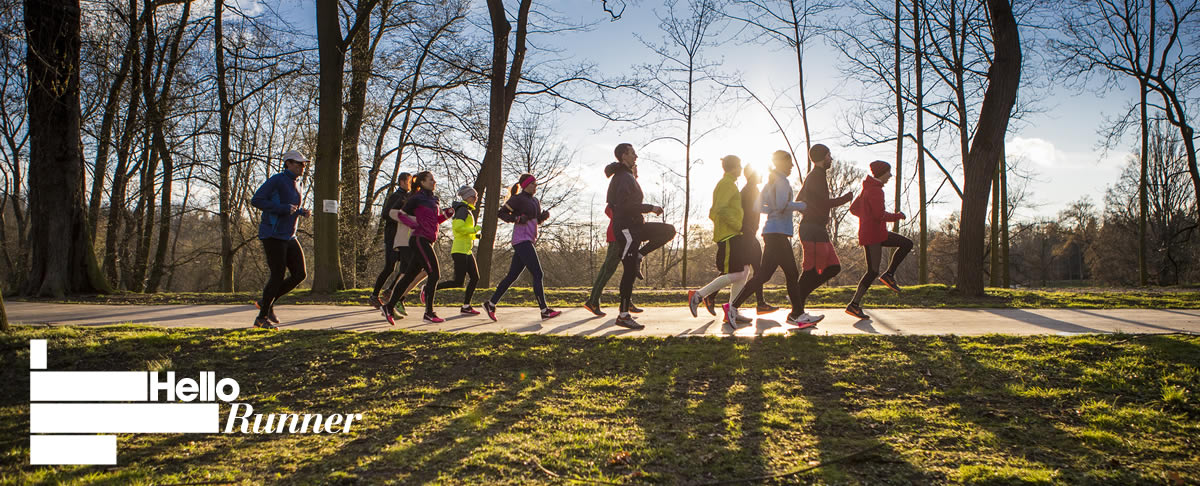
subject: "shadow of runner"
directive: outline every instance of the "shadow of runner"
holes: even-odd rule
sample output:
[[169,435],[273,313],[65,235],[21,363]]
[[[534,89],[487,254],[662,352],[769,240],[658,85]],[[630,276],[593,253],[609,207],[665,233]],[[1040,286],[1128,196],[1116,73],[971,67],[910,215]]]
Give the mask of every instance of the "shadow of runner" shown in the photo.
[[872,370],[838,368],[839,364],[852,358],[863,361],[854,354],[878,352],[879,337],[846,337],[836,338],[805,336],[793,336],[789,341],[792,358],[790,366],[800,384],[803,397],[809,401],[814,418],[807,431],[815,436],[816,457],[808,456],[811,461],[830,461],[859,453],[863,454],[849,461],[828,465],[796,477],[800,479],[818,475],[826,482],[873,484],[891,483],[908,484],[930,484],[946,480],[910,463],[890,442],[883,440],[889,430],[859,415],[865,408],[856,393],[860,393],[861,379]]
[[1044,316],[1023,310],[1017,309],[981,309],[981,311],[1001,317],[1020,321],[1035,326],[1060,332],[1075,333],[1110,333],[1107,331],[1099,330]]
[[1077,309],[1067,309],[1068,311],[1085,315],[1114,321],[1127,323],[1138,326],[1143,327],[1161,330],[1167,332],[1188,332],[1184,329],[1168,327],[1157,325],[1144,321],[1138,321],[1116,317],[1114,316],[1092,311]]

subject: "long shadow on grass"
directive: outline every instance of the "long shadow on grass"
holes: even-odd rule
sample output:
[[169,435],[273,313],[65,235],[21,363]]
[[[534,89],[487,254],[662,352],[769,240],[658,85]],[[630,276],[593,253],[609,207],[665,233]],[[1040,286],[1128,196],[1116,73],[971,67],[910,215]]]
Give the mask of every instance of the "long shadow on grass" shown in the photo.
[[789,366],[801,384],[803,395],[811,404],[814,421],[810,425],[811,433],[816,436],[819,461],[824,462],[854,456],[845,462],[825,466],[806,476],[819,475],[827,482],[875,484],[890,483],[927,484],[942,480],[909,462],[887,442],[882,439],[888,431],[855,416],[865,407],[846,392],[847,387],[856,387],[863,371],[838,368],[834,361],[845,359],[864,359],[853,355],[872,352],[872,348],[863,348],[875,343],[878,338],[860,338],[834,339],[798,335],[780,343],[791,356]]
[[[1001,450],[1011,457],[1023,458],[1031,462],[1031,466],[1044,465],[1047,469],[1061,471],[1059,478],[1068,482],[1097,481],[1096,477],[1088,475],[1089,470],[1107,469],[1104,480],[1125,484],[1161,482],[1160,478],[1139,469],[1121,466],[1116,457],[1139,456],[1145,452],[1128,450],[1122,442],[1107,445],[1097,442],[1089,443],[1084,438],[1063,430],[1062,425],[1085,425],[1072,411],[1088,399],[1109,400],[1110,396],[1098,396],[1087,389],[1058,398],[1018,396],[1012,391],[1014,387],[1023,387],[1038,376],[1045,373],[1045,389],[1079,386],[1086,364],[1079,360],[1069,363],[1057,361],[1057,368],[1028,369],[1029,374],[1019,374],[979,360],[976,352],[962,348],[962,338],[948,337],[943,340],[956,363],[949,363],[960,371],[959,382],[952,382],[944,400],[957,404],[956,417],[990,432],[995,440],[989,447]],[[1067,344],[1066,346],[1086,359],[1101,358],[1114,351],[1112,347],[1102,344]],[[1058,351],[1037,348],[1060,348],[1065,345],[1044,342],[1027,345],[1031,351]],[[989,337],[982,340],[1002,340],[1001,345],[1029,341],[1011,337]],[[1000,468],[1007,464],[993,464]],[[1005,352],[1001,347],[996,352]]]

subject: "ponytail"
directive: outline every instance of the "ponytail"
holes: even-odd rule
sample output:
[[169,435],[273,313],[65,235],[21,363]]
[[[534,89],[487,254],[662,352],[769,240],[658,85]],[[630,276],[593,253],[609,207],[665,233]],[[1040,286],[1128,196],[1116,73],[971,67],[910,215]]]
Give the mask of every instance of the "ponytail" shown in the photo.
[[510,196],[516,196],[521,189],[520,184],[519,182],[510,187]]

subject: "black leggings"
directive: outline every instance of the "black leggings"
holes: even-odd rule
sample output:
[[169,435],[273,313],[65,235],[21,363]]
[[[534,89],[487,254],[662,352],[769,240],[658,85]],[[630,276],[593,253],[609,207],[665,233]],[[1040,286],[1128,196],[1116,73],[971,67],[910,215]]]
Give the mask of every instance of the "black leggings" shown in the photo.
[[819,272],[816,268],[804,270],[799,279],[799,291],[800,295],[797,304],[798,312],[804,312],[807,299],[814,290],[839,274],[841,269],[840,265],[832,265]]
[[451,281],[444,281],[437,284],[436,288],[439,290],[447,288],[453,288],[462,287],[466,279],[466,284],[463,301],[464,306],[469,306],[479,278],[477,264],[473,254],[467,253],[451,253],[452,260],[454,264],[454,279]]
[[410,244],[413,254],[403,276],[395,285],[388,306],[389,312],[404,296],[405,291],[422,269],[428,274],[424,289],[426,295],[425,308],[426,314],[433,314],[433,305],[439,274],[439,267],[437,258],[430,241],[418,236],[413,236]]
[[[753,256],[750,263],[754,274],[757,274],[761,272],[762,264],[761,266],[762,249],[754,235],[749,235],[744,239],[747,241],[747,245],[753,245]],[[755,293],[757,306],[767,306],[768,304],[765,300],[761,285]]]
[[493,305],[497,304],[507,290],[526,268],[530,271],[533,281],[534,291],[539,305],[542,310],[547,308],[544,292],[543,283],[544,275],[532,241],[524,241],[513,246],[514,252],[508,273],[499,284],[489,300]]
[[[297,239],[284,240],[272,238],[261,239],[269,272],[269,278],[263,290],[258,317],[265,318],[271,310],[276,300],[283,295],[292,290],[306,278],[305,261],[300,244]],[[285,270],[291,275],[284,279]]]
[[616,243],[622,247],[622,255],[623,273],[619,288],[620,302],[620,313],[626,313],[632,305],[631,299],[634,281],[637,275],[642,257],[661,247],[674,238],[676,231],[673,225],[663,223],[644,223],[635,228],[627,228],[615,231]]
[[760,267],[761,271],[756,270],[752,279],[745,285],[732,303],[732,307],[739,307],[752,295],[762,289],[763,285],[772,278],[777,268],[781,269],[785,276],[787,291],[792,308],[791,315],[796,315],[800,299],[798,280],[799,275],[789,235],[773,233],[764,233],[764,247]]
[[381,289],[393,271],[395,267],[400,261],[400,254],[398,250],[392,247],[392,241],[388,239],[385,243],[385,263],[374,285],[372,293],[372,297],[378,297]]
[[860,304],[864,295],[875,279],[879,277],[879,269],[882,253],[882,247],[893,247],[897,248],[885,273],[886,274],[893,274],[912,248],[914,243],[909,239],[899,234],[889,232],[885,242],[864,246],[867,265],[867,269],[859,283],[858,288],[852,300],[852,304]]

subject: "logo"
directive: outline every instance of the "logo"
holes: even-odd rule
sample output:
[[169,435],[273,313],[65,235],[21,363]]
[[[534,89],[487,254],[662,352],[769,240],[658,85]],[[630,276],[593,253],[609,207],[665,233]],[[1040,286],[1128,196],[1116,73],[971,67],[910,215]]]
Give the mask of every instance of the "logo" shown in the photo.
[[[255,414],[252,405],[236,401],[240,393],[239,383],[231,377],[219,377],[215,371],[202,371],[195,377],[177,377],[176,372],[128,371],[47,371],[47,341],[43,339],[30,340],[30,465],[117,465],[117,434],[194,433],[208,434],[221,433],[290,433],[334,434],[350,432],[353,425],[362,422],[362,413],[331,414],[287,413]],[[222,421],[220,403],[229,404],[228,416]]]

